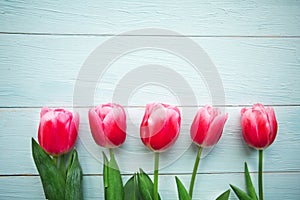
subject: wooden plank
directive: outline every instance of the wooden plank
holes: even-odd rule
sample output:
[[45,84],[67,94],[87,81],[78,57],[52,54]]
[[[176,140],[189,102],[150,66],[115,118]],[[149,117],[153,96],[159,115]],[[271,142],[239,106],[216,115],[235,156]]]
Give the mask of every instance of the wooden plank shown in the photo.
[[64,34],[118,34],[125,31],[136,29],[152,27],[170,29],[177,31],[183,34],[194,35],[202,35],[220,36],[225,35],[234,36],[238,35],[247,36],[257,35],[262,36],[295,36],[300,34],[299,13],[300,5],[299,1],[295,0],[287,1],[278,1],[274,0],[262,1],[257,0],[248,2],[248,1],[238,2],[234,0],[221,1],[217,0],[196,2],[191,0],[183,2],[178,0],[170,2],[160,1],[152,1],[148,2],[138,1],[100,1],[93,0],[83,1],[67,1],[54,3],[49,0],[44,1],[0,1],[0,31],[4,32]]
[[[223,107],[229,114],[229,119],[225,127],[223,136],[217,146],[211,152],[207,151],[201,161],[194,197],[196,199],[213,199],[228,188],[229,182],[239,186],[244,186],[243,162],[247,160],[251,172],[257,171],[257,153],[245,145],[242,140],[239,121],[241,105],[247,105],[257,102],[274,105],[279,123],[279,134],[274,144],[265,151],[265,199],[299,199],[300,195],[299,125],[300,107],[300,39],[300,1],[259,0],[240,2],[233,0],[220,1],[216,0],[196,2],[191,0],[185,1],[162,2],[154,0],[150,2],[130,1],[118,2],[89,0],[85,1],[66,1],[55,4],[51,1],[0,1],[0,161],[0,199],[40,199],[44,198],[40,181],[30,153],[30,137],[36,137],[39,118],[39,108],[44,105],[72,107],[74,87],[79,80],[77,76],[85,60],[93,50],[113,35],[136,29],[154,27],[174,30],[191,38],[206,51],[222,78],[226,100]],[[115,152],[125,180],[140,167],[153,174],[153,154],[144,147],[139,139],[138,128],[146,103],[152,101],[161,101],[182,106],[183,119],[180,137],[173,148],[161,155],[159,185],[163,199],[177,199],[174,176],[177,175],[188,185],[196,152],[195,146],[191,144],[188,131],[198,105],[210,104],[213,100],[204,77],[195,70],[187,60],[166,50],[146,49],[128,53],[115,60],[98,81],[84,81],[79,83],[88,89],[97,85],[94,95],[94,103],[113,101],[124,104],[128,113],[128,135],[125,144]],[[95,145],[91,137],[87,120],[87,108],[92,103],[82,103],[83,108],[77,109],[81,114],[80,136],[76,144],[84,174],[84,187],[85,199],[103,198],[101,148]],[[178,91],[174,93],[160,82],[156,84],[140,85],[134,79],[121,86],[125,90],[134,86],[139,87],[129,95],[129,99],[113,98],[118,82],[135,68],[146,64],[166,66],[175,71],[188,82],[193,90],[194,95],[183,85],[167,74],[162,78]],[[158,33],[148,32],[141,33],[149,36],[131,36],[122,38],[157,40],[162,42],[173,38],[177,41],[184,40],[184,37],[170,36],[150,36]],[[104,59],[116,53],[118,49],[113,47],[104,50]],[[179,102],[181,94],[189,100],[195,95],[197,101]],[[252,173],[255,184],[257,174]],[[186,50],[190,54],[194,54],[193,50]],[[237,199],[233,194],[230,199]],[[161,70],[156,74],[160,77]],[[91,71],[88,76],[96,73]]]
[[[40,180],[38,176],[9,176],[5,177],[0,177],[0,199],[44,199],[43,191]],[[242,187],[244,186],[244,174],[200,174],[196,180],[194,194],[194,199],[198,199],[209,200],[214,199],[221,193],[229,188],[229,183]],[[264,175],[264,183],[265,199],[298,199],[300,196],[300,189],[299,191],[300,183],[299,181],[300,177],[300,173],[269,173]],[[84,176],[83,183],[84,199],[104,199],[103,189],[102,176]],[[159,178],[159,191],[163,199],[177,199],[177,193],[176,184],[174,179],[175,175],[161,175]],[[187,187],[191,176],[186,175],[180,175],[179,177]],[[233,193],[229,196],[231,200],[235,200],[237,199]],[[256,174],[252,174],[253,181],[256,181]],[[130,177],[125,175],[123,178],[124,182]]]
[[[37,174],[31,155],[31,137],[37,138],[37,131],[39,119],[39,109],[1,109],[0,116],[0,127],[1,131],[0,150],[0,160],[2,161],[0,167],[0,174],[4,175],[19,174]],[[243,164],[246,160],[249,165],[250,171],[257,171],[257,152],[247,147],[244,143],[242,139],[239,120],[240,116],[240,107],[226,108],[230,118],[226,124],[222,138],[212,151],[203,154],[204,158],[201,162],[199,172],[206,173],[243,172]],[[274,144],[265,151],[265,164],[264,168],[266,172],[281,171],[279,172],[291,171],[300,171],[300,158],[299,160],[300,150],[299,145],[300,139],[298,117],[300,113],[300,107],[296,106],[275,107],[279,125],[279,132]],[[139,125],[145,108],[139,107],[137,108],[126,108],[127,113],[127,138],[122,147],[116,150],[116,156],[122,173],[132,173],[140,168],[152,173],[153,171],[153,153],[147,150],[140,141],[139,134]],[[160,160],[160,172],[166,174],[191,173],[196,154],[196,147],[190,143],[189,128],[197,108],[193,107],[180,107],[181,111],[183,112],[181,132],[179,138],[173,148],[161,155]],[[104,149],[97,146],[94,142],[91,136],[87,120],[87,110],[81,109],[81,120],[79,137],[76,147],[79,153],[80,159],[84,174],[102,174],[102,152]]]
[[[75,37],[55,36],[1,35],[0,54],[0,107],[38,107],[46,105],[53,106],[71,106],[73,101],[73,92],[76,81],[88,89],[97,86],[94,95],[95,102],[122,101],[113,97],[114,93],[120,80],[125,77],[136,68],[147,64],[164,66],[174,71],[185,80],[193,92],[187,91],[187,86],[175,81],[173,76],[157,73],[169,85],[163,86],[163,80],[157,84],[140,85],[134,78],[122,85],[125,90],[133,86],[140,87],[135,91],[130,91],[131,98],[126,103],[139,106],[151,101],[166,101],[170,103],[188,106],[201,105],[212,102],[211,92],[207,85],[207,81],[202,72],[197,72],[193,66],[181,57],[164,50],[150,49],[138,50],[122,56],[113,62],[97,81],[78,81],[78,74],[84,62],[92,51],[111,37]],[[191,38],[205,50],[214,63],[223,83],[226,105],[238,105],[251,104],[259,101],[266,104],[281,105],[300,104],[300,81],[299,77],[300,71],[300,39],[294,39],[229,38]],[[103,59],[109,58],[117,50],[117,46],[106,49]],[[166,37],[134,37],[138,39],[151,39],[166,40]],[[179,96],[183,96],[190,101],[178,103]],[[96,72],[90,71],[87,76],[91,76]],[[196,98],[196,103],[191,103],[192,98]],[[171,91],[172,87],[177,89],[175,93]],[[176,37],[174,41],[184,40]],[[186,50],[192,55],[196,52]],[[92,105],[84,103],[83,107]],[[146,72],[145,77],[150,76]],[[156,76],[151,75],[150,79]]]

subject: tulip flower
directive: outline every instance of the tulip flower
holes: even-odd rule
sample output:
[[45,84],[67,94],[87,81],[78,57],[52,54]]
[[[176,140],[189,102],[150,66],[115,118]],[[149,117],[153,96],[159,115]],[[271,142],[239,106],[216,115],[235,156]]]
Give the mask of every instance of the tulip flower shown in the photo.
[[219,110],[216,108],[211,108],[213,107],[207,105],[199,110],[196,115],[191,126],[190,133],[193,142],[202,147],[209,147],[215,145],[219,140],[222,134],[223,128],[226,121],[228,117],[228,114],[221,114]]
[[38,132],[38,137],[39,145],[32,137],[32,155],[44,189],[45,198],[50,200],[63,199],[67,200],[72,199],[83,199],[82,182],[82,170],[79,161],[77,151],[74,147],[78,133],[79,123],[79,115],[76,113],[72,114],[70,111],[61,108],[55,109],[50,109],[46,107],[43,107],[40,114],[40,120]]
[[140,133],[141,139],[145,146],[146,146],[151,150],[157,152],[161,152],[173,145],[178,137],[180,128],[181,118],[179,108],[175,107],[169,105],[157,103],[153,103],[151,104],[147,104],[146,109],[140,128]]
[[225,123],[228,117],[228,114],[222,114],[217,108],[213,108],[207,104],[205,107],[199,109],[193,121],[191,126],[190,133],[193,142],[199,146],[198,151],[195,162],[189,189],[189,194],[192,199],[194,184],[201,155],[202,148],[206,147],[210,147],[216,144],[219,140],[222,134]]
[[250,146],[257,149],[265,149],[274,142],[277,132],[277,123],[274,111],[272,107],[265,107],[261,104],[254,104],[252,108],[243,108],[241,111],[242,118],[241,123],[242,127],[242,131],[245,142]]
[[40,121],[38,133],[38,140],[41,147],[48,153],[52,155],[57,156],[68,152],[74,147],[78,133],[79,122],[79,118],[78,114],[73,114],[69,111],[61,108],[57,109],[50,109],[46,107],[43,107],[40,114]]
[[110,200],[122,200],[124,195],[123,189],[123,185],[121,176],[119,168],[115,159],[113,149],[123,144],[126,138],[126,115],[124,110],[122,106],[118,104],[112,103],[106,103],[108,104],[103,104],[89,110],[88,114],[90,127],[92,135],[95,141],[98,145],[109,149],[110,155],[110,161],[107,158],[104,152],[103,155],[103,160],[104,158],[103,167],[103,175],[105,199]]
[[146,146],[151,150],[155,152],[154,177],[154,200],[158,200],[158,174],[159,156],[159,152],[164,151],[173,145],[178,137],[180,129],[181,117],[179,109],[176,107],[165,104],[159,103],[152,103],[146,105],[146,109],[140,128],[140,133],[141,139],[145,146]]
[[258,180],[259,190],[259,200],[263,200],[263,183],[262,176],[263,154],[263,150],[273,143],[275,139],[277,132],[277,122],[274,111],[272,107],[265,107],[261,104],[257,103],[252,106],[252,108],[243,108],[241,111],[242,118],[241,121],[242,131],[245,142],[250,146],[254,148],[259,150],[259,176]]
[[126,138],[126,115],[124,110],[122,106],[118,104],[106,103],[108,104],[103,104],[89,110],[88,114],[90,127],[93,137],[96,143],[101,146],[107,148],[114,148],[118,147],[123,144]]

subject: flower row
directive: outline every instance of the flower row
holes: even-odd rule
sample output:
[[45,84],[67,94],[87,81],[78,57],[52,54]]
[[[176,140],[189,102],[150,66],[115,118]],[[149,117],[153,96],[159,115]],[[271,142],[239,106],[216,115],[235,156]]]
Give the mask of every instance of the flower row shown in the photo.
[[[90,127],[92,135],[96,143],[101,146],[110,149],[110,161],[103,152],[103,172],[104,192],[106,200],[117,200],[148,199],[159,200],[158,183],[159,153],[166,150],[174,144],[178,137],[180,131],[181,119],[181,114],[177,107],[159,103],[155,103],[147,104],[146,109],[140,127],[140,136],[143,144],[151,150],[155,152],[154,167],[154,181],[152,181],[147,174],[142,171],[135,173],[127,182],[123,187],[121,174],[114,156],[113,149],[123,144],[126,138],[126,114],[123,107],[117,104],[108,103],[100,105],[89,110],[88,114]],[[33,157],[41,178],[46,198],[51,200],[62,199],[68,200],[75,199],[83,199],[82,184],[82,173],[77,154],[76,149],[73,149],[78,134],[79,122],[79,115],[64,109],[51,109],[44,107],[41,112],[41,116],[38,134],[39,146],[32,138],[32,147]],[[228,117],[228,113],[221,113],[219,109],[207,105],[199,109],[192,123],[190,130],[190,135],[193,142],[198,146],[198,150],[190,182],[188,191],[178,177],[175,177],[178,193],[179,200],[191,200],[193,196],[193,191],[202,149],[216,144],[222,135],[223,129]],[[277,122],[273,108],[269,107],[265,107],[261,104],[256,104],[251,108],[243,108],[241,111],[241,119],[242,131],[245,142],[250,146],[259,150],[259,175],[258,179],[259,191],[259,200],[263,200],[262,161],[263,163],[263,149],[272,144],[275,139],[277,132]],[[245,172],[247,193],[235,186],[229,185],[240,200],[251,199],[258,200],[256,192],[251,180],[247,165],[245,162]],[[218,196],[217,200],[224,199],[229,200],[230,189]]]
[[[143,118],[140,127],[140,136],[144,145],[155,152],[160,152],[165,150],[173,145],[178,137],[181,123],[181,114],[177,107],[159,103],[147,104]],[[65,109],[51,109],[44,107],[41,112],[38,136],[39,143],[46,152],[52,155],[60,155],[69,151],[74,147],[78,133],[79,121],[79,115],[71,112]],[[114,148],[123,144],[126,138],[126,115],[123,107],[118,104],[109,103],[103,104],[89,110],[88,114],[90,127],[92,135],[96,143],[101,146],[107,148]],[[242,131],[245,142],[250,146],[259,149],[263,149],[272,144],[275,139],[277,131],[277,123],[274,111],[272,107],[265,107],[261,104],[256,104],[251,108],[243,108],[241,111],[242,118],[241,119]],[[190,130],[190,136],[194,143],[202,147],[207,147],[215,145],[219,140],[222,134],[223,128],[228,117],[227,113],[221,113],[219,109],[207,105],[199,109],[192,123]]]

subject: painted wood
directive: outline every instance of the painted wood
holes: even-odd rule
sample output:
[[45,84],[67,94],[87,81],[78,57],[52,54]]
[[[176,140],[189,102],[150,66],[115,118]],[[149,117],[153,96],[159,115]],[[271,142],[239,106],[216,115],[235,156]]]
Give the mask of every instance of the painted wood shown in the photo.
[[[31,155],[31,137],[37,138],[37,131],[39,119],[39,109],[2,109],[0,117],[0,128],[2,131],[0,143],[0,152],[7,152],[0,154],[0,160],[4,160],[0,167],[0,174],[12,175],[13,174],[37,174]],[[240,107],[226,108],[230,118],[226,124],[222,138],[212,151],[203,154],[204,158],[201,162],[200,173],[220,173],[243,172],[243,164],[246,160],[249,164],[251,171],[257,171],[257,152],[247,147],[242,140],[240,126]],[[272,172],[277,171],[286,172],[300,171],[300,160],[297,159],[300,152],[299,144],[300,140],[298,117],[300,113],[300,107],[288,107],[275,107],[276,112],[279,124],[279,131],[276,140],[272,146],[265,151],[265,172]],[[141,168],[151,173],[153,172],[153,154],[144,147],[140,140],[138,127],[143,115],[144,108],[125,108],[128,114],[127,119],[127,139],[123,146],[117,150],[116,155],[121,171],[125,174],[134,172]],[[191,144],[189,133],[190,125],[197,110],[196,108],[179,108],[185,112],[182,122],[182,126],[180,136],[173,148],[162,154],[160,163],[161,173],[167,174],[186,173],[191,173],[196,154],[196,150],[195,146]],[[91,136],[87,120],[87,115],[81,114],[81,120],[79,136],[76,147],[78,151],[84,174],[102,174],[102,152],[104,149],[96,145]],[[87,110],[82,110],[81,113],[87,113]],[[133,125],[130,121],[134,121]]]
[[[4,186],[6,187],[0,187],[0,199],[44,199],[44,197],[40,180],[38,176],[22,176],[20,177],[0,177],[0,185]],[[213,200],[221,193],[229,188],[229,183],[242,187],[244,183],[244,178],[243,174],[200,174],[196,180],[194,194],[193,193],[194,199]],[[300,192],[299,188],[300,186],[300,173],[273,173],[264,175],[265,187],[265,199],[298,199]],[[86,176],[83,178],[84,188],[83,188],[85,199],[104,199],[103,190],[103,185],[102,176]],[[159,181],[160,190],[159,191],[163,199],[172,200],[177,198],[176,185],[174,175],[161,175]],[[189,175],[179,175],[179,177],[185,185],[188,185],[190,177]],[[229,199],[234,200],[238,200],[232,193]],[[256,174],[252,174],[253,180],[256,186]],[[123,179],[124,182],[128,180],[129,176],[124,176]]]
[[[30,137],[36,138],[40,107],[45,105],[54,107],[63,106],[72,109],[74,88],[78,74],[85,60],[94,49],[117,34],[135,29],[154,27],[173,30],[189,37],[205,50],[215,65],[222,79],[226,99],[221,108],[229,113],[229,119],[225,127],[223,136],[217,146],[201,160],[194,199],[213,199],[228,188],[229,182],[244,187],[243,162],[247,160],[256,184],[257,166],[257,154],[243,143],[239,124],[240,110],[243,106],[258,102],[274,106],[279,124],[279,131],[275,143],[265,151],[265,191],[266,199],[299,199],[300,195],[299,125],[300,107],[300,39],[300,1],[295,0],[285,1],[276,0],[258,1],[213,0],[197,2],[192,0],[167,2],[168,1],[98,1],[92,0],[55,2],[47,0],[43,1],[12,1],[0,0],[0,172],[0,199],[43,199],[42,187],[30,153]],[[87,88],[97,85],[94,96],[94,104],[120,101],[125,105],[128,116],[128,136],[124,145],[115,152],[125,180],[140,167],[152,174],[153,156],[141,143],[138,134],[138,127],[146,102],[159,101],[179,105],[183,115],[183,120],[180,138],[173,148],[161,156],[161,164],[159,185],[163,199],[176,199],[177,195],[174,176],[178,175],[187,186],[196,152],[189,138],[189,127],[198,106],[213,102],[203,76],[196,72],[190,64],[180,57],[166,51],[148,48],[124,55],[114,62],[98,82],[79,82]],[[181,84],[166,75],[165,80],[172,83],[179,93],[174,93],[161,85],[149,85],[132,92],[128,101],[112,98],[119,80],[135,68],[147,64],[159,64],[174,70],[190,84],[196,97],[196,103],[178,102],[180,94],[193,98],[192,94]],[[76,144],[84,174],[84,193],[85,199],[103,198],[101,148],[95,145],[91,138],[86,115],[87,109],[92,105],[83,103],[80,108],[73,108],[81,113],[80,136]],[[150,31],[146,36],[132,35],[126,38],[157,40],[164,41],[173,37],[177,42],[185,38],[174,35],[153,36]],[[105,57],[113,54],[118,49],[110,48],[105,50]],[[133,80],[127,83],[128,87],[137,83]],[[232,194],[231,199],[237,199]]]
[[221,36],[219,35],[240,36],[258,35],[266,36],[299,36],[300,26],[299,22],[300,16],[299,10],[300,4],[298,0],[280,1],[273,0],[263,1],[256,0],[252,1],[242,1],[230,0],[222,1],[216,0],[210,1],[208,0],[199,2],[192,0],[182,2],[177,0],[172,2],[155,0],[153,1],[98,1],[94,0],[82,1],[73,1],[53,2],[49,0],[43,1],[33,0],[35,1],[0,1],[0,31],[5,32],[63,34],[116,34],[133,29],[153,27],[171,29],[179,32],[183,34],[194,35],[202,35]]
[[[84,37],[48,36],[24,36],[0,35],[0,97],[0,107],[40,107],[45,105],[52,106],[72,106],[74,87],[80,70],[84,62],[92,51],[111,37]],[[281,105],[300,104],[300,81],[299,77],[300,71],[300,39],[280,39],[244,38],[235,39],[229,38],[191,38],[203,48],[214,63],[222,80],[225,94],[226,105],[241,105],[259,102],[275,105]],[[127,54],[115,61],[97,82],[80,82],[80,84],[88,88],[97,85],[94,97],[95,103],[112,101],[117,102],[121,99],[113,99],[113,94],[121,78],[137,67],[148,64],[159,64],[174,70],[183,77],[193,90],[198,106],[213,102],[205,81],[205,77],[201,76],[191,65],[181,58],[164,51],[146,49]],[[166,88],[159,86],[141,87],[133,96],[127,104],[141,106],[150,101],[168,101],[173,104],[194,106],[194,104],[186,103],[181,104],[176,100],[176,96],[182,95],[188,98],[192,95],[180,82],[176,83],[170,76],[166,75],[163,78],[177,88],[180,94],[173,94]],[[125,87],[136,83],[133,78]],[[108,49],[107,57],[116,49]],[[92,106],[86,104],[82,106]],[[95,73],[91,70],[90,74]]]

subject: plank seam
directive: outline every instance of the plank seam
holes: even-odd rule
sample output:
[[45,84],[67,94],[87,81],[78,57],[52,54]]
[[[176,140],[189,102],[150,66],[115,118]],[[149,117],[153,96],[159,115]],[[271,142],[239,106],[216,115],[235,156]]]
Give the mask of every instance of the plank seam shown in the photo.
[[[0,106],[0,109],[4,109],[2,110],[9,109],[38,109],[42,107],[43,106]],[[251,104],[240,104],[236,105],[230,104],[226,104],[228,105],[213,105],[216,107],[234,108],[245,107],[250,107],[253,105]],[[68,108],[91,108],[95,106],[78,106],[60,105],[50,105],[46,107],[53,108],[61,107]],[[299,107],[300,105],[300,104],[264,104],[264,106],[281,107]],[[176,107],[186,108],[201,107],[205,106],[204,104],[202,105],[184,105],[178,106]],[[140,106],[122,106],[125,108],[145,108],[144,104]]]
[[[244,172],[201,172],[196,174],[201,175],[222,175],[239,174],[244,174]],[[0,177],[35,177],[40,176],[37,174],[2,174]],[[300,173],[300,170],[296,170],[294,171],[268,171],[262,172],[265,174],[296,174]],[[164,176],[169,176],[186,175],[191,175],[191,173],[159,173],[159,175]],[[89,173],[88,174],[84,174],[82,175],[87,177],[90,176],[103,176],[103,174],[99,173]],[[134,174],[128,173],[120,174],[123,176],[131,176]],[[250,172],[250,174],[258,174],[257,170],[253,172]],[[153,175],[153,173],[148,173],[148,175]]]
[[99,37],[97,36],[106,37],[118,36],[123,37],[141,37],[139,36],[148,37],[182,37],[203,38],[300,38],[300,36],[296,35],[192,35],[187,34],[185,35],[150,35],[145,34],[141,35],[129,34],[118,34],[98,33],[100,34],[94,33],[95,34],[87,33],[54,33],[34,32],[0,32],[0,34],[5,35],[25,35],[46,36],[92,36]]

